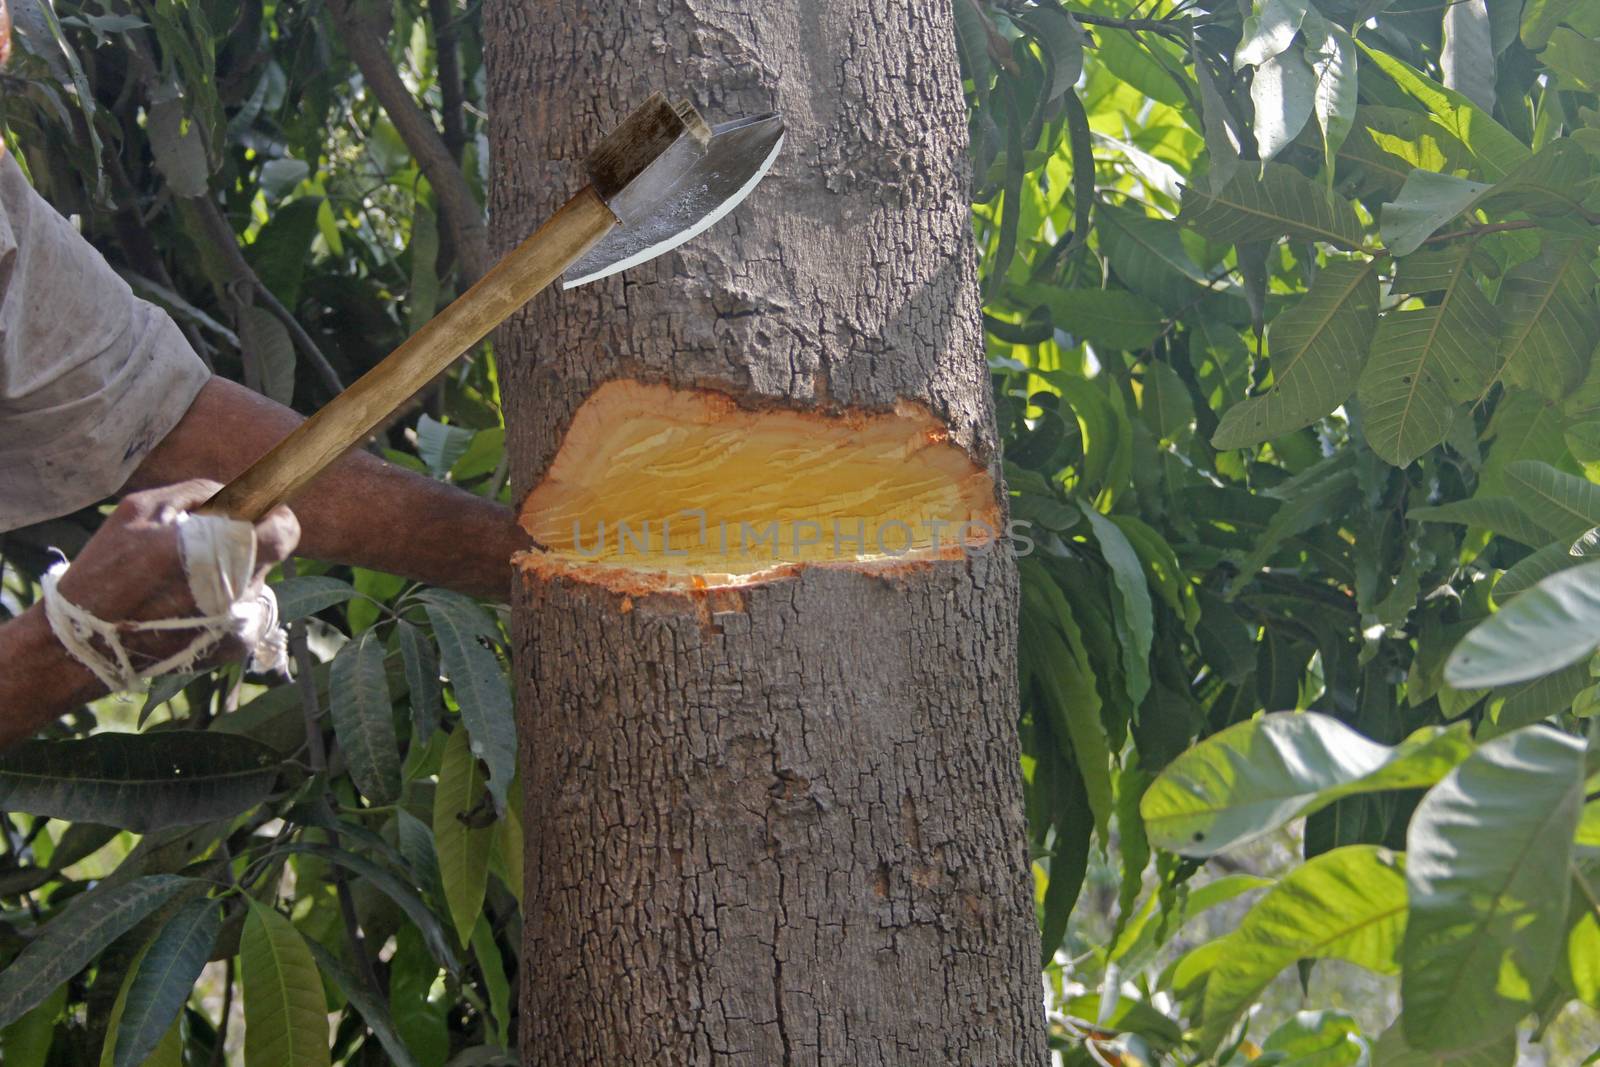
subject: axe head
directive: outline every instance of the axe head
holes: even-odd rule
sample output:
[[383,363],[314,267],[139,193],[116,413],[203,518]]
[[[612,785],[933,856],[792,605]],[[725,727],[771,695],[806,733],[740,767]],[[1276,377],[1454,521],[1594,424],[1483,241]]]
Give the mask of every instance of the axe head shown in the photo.
[[781,147],[785,128],[775,113],[708,126],[687,101],[673,107],[659,92],[632,114],[593,151],[586,162],[592,185],[621,223],[566,271],[562,287],[569,289],[618,272],[667,252],[709,228],[740,203],[769,171]]

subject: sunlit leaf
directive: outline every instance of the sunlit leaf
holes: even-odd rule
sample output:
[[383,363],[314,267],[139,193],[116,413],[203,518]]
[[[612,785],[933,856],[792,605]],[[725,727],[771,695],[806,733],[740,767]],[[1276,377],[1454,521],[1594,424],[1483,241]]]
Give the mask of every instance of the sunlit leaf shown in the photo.
[[244,1045],[246,1067],[327,1067],[330,1063],[329,1036],[322,980],[307,944],[291,923],[273,908],[246,897],[247,912],[240,944],[240,982],[243,999],[246,1033]]

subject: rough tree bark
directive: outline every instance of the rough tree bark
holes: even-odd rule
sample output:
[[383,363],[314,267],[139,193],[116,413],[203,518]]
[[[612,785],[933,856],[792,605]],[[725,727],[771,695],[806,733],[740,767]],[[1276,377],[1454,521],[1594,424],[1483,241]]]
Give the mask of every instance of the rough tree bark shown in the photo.
[[[1045,1063],[1038,952],[1026,862],[1016,730],[1014,562],[997,553],[895,568],[812,568],[782,580],[708,593],[629,596],[571,578],[526,576],[512,596],[528,847],[520,1046],[525,1064],[583,1067],[626,1064],[1037,1065]],[[493,242],[503,252],[582,183],[581,161],[595,140],[655,88],[689,96],[711,121],[778,108],[790,127],[784,157],[744,207],[693,244],[620,277],[536,301],[498,335],[515,487],[525,496],[549,466],[578,407],[603,381],[623,377],[821,411],[890,409],[898,397],[923,403],[998,483],[998,458],[968,231],[966,125],[948,0],[788,0],[597,5],[577,0],[490,0],[484,9],[491,120]]]

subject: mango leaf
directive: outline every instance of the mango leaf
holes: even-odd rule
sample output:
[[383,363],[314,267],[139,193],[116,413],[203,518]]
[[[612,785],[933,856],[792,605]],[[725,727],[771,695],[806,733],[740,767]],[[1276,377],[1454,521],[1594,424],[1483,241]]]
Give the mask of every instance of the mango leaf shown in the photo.
[[425,413],[419,419],[416,429],[418,453],[434,477],[443,478],[467,450],[474,436],[474,431],[468,428],[441,423]]
[[56,988],[78,973],[104,948],[186,888],[196,884],[190,879],[172,875],[153,875],[99,888],[78,898],[53,917],[0,973],[0,1027],[8,1026],[51,995]]
[[435,791],[432,824],[439,866],[447,903],[461,946],[468,945],[482,908],[486,888],[493,831],[490,825],[469,825],[466,818],[481,815],[480,805],[485,793],[485,782],[476,756],[471,752],[466,732],[458,729],[450,735],[445,748]]
[[388,1005],[372,995],[365,984],[353,976],[338,958],[314,940],[305,940],[305,944],[322,976],[330,980],[358,1012],[387,1055],[389,1063],[402,1067],[420,1067],[419,1062],[399,1035]]
[[1019,287],[1018,299],[1045,305],[1049,309],[1052,321],[1057,328],[1103,349],[1136,350],[1149,345],[1161,331],[1162,323],[1161,310],[1140,295],[1121,289],[1070,289],[1053,286],[1034,285]]
[[247,737],[189,730],[164,730],[145,734],[103,733],[75,740],[22,742],[0,753],[0,810],[18,811],[76,822],[96,823],[142,833],[224,819],[257,806],[269,795],[282,767],[279,753]]
[[68,988],[64,983],[52,994],[11,1024],[0,1029],[0,1061],[10,1067],[46,1067],[55,1036],[56,1023],[66,1006]]
[[1110,519],[1091,508],[1084,511],[1111,572],[1118,596],[1113,602],[1113,618],[1123,656],[1125,683],[1131,707],[1139,707],[1151,684],[1149,661],[1154,632],[1153,607],[1140,558],[1119,527]]
[[343,646],[333,660],[330,672],[330,711],[340,749],[344,753],[352,778],[363,795],[376,804],[390,804],[401,794],[401,764],[385,665],[385,651],[374,631],[369,629]]
[[1325,172],[1331,184],[1337,154],[1353,127],[1358,104],[1357,55],[1354,40],[1343,27],[1319,16],[1316,36],[1308,33],[1307,54],[1315,80],[1313,108],[1323,135]]
[[1300,960],[1341,959],[1383,974],[1393,973],[1406,921],[1406,880],[1399,867],[1399,857],[1372,845],[1351,845],[1320,854],[1289,873],[1249,910],[1234,931],[1222,939],[1223,945],[1205,988],[1199,1045],[1206,1051],[1215,1049],[1244,1010],[1283,969]]
[[1571,543],[1600,524],[1600,487],[1584,478],[1560,471],[1544,462],[1524,460],[1511,463],[1505,468],[1506,480],[1513,498],[1528,514],[1537,516],[1541,525],[1552,531],[1554,538]]
[[1266,394],[1244,400],[1226,411],[1213,438],[1213,445],[1219,449],[1241,448],[1270,440],[1311,424],[1345,402],[1354,390],[1361,362],[1370,347],[1378,320],[1378,283],[1373,261],[1346,260],[1331,262],[1319,272],[1310,292],[1274,319],[1268,333],[1269,357],[1273,372],[1273,385]]
[[1548,242],[1536,258],[1509,271],[1502,284],[1503,329],[1491,384],[1503,376],[1512,384],[1534,390],[1550,401],[1559,401],[1582,380],[1586,362],[1600,335],[1591,297],[1597,280],[1590,264],[1591,244],[1580,239]]
[[459,972],[460,964],[450,944],[439,919],[420,897],[416,888],[384,867],[361,855],[342,848],[302,842],[291,842],[277,847],[281,853],[309,855],[343,867],[391,899],[420,932],[425,943],[441,967],[454,974]]
[[209,164],[200,126],[188,116],[179,85],[170,83],[151,91],[146,125],[152,152],[164,179],[174,195],[181,198],[203,197],[208,190]]
[[1288,1067],[1368,1067],[1369,1057],[1367,1046],[1360,1036],[1360,1027],[1355,1018],[1343,1012],[1325,1011],[1300,1011],[1275,1029],[1261,1045],[1263,1058],[1276,1056],[1276,1062]]
[[1240,41],[1233,58],[1234,70],[1239,70],[1246,66],[1258,66],[1290,48],[1308,13],[1307,0],[1256,0],[1253,11],[1245,18]]
[[504,811],[506,793],[515,773],[517,741],[510,691],[495,654],[478,639],[497,639],[499,634],[484,610],[468,598],[442,589],[429,589],[420,594],[440,650],[442,661],[469,733],[472,753],[489,768],[489,789],[497,811]]
[[107,1032],[107,1046],[113,1050],[112,1067],[138,1067],[157,1049],[176,1020],[209,959],[222,925],[216,902],[202,897],[186,902],[150,941],[136,967],[129,971],[122,1012],[116,1026]]
[[1401,1022],[1397,1021],[1380,1035],[1373,1048],[1373,1062],[1380,1067],[1515,1067],[1518,1048],[1517,1035],[1511,1033],[1463,1048],[1445,1051],[1415,1049],[1406,1042]]
[[1462,0],[1446,9],[1443,21],[1444,37],[1440,55],[1441,70],[1445,86],[1460,93],[1486,112],[1492,113],[1495,101],[1496,55],[1487,0]]
[[246,1028],[245,1067],[330,1067],[327,1014],[321,977],[307,944],[291,923],[275,909],[246,896],[247,911],[240,943],[240,977]]
[[1346,795],[1425,786],[1437,781],[1471,752],[1470,733],[1463,727],[1421,732],[1394,748],[1372,742],[1335,719],[1316,712],[1278,712],[1233,725],[1201,741],[1168,764],[1145,793],[1140,809],[1151,844],[1192,857],[1210,856],[1270,832],[1294,818],[1308,815]]
[[332,606],[346,602],[358,595],[353,586],[341,580],[324,576],[305,576],[284,580],[271,586],[277,600],[280,620],[285,623],[292,622]]
[[1463,689],[1508,685],[1540,677],[1589,657],[1600,643],[1600,563],[1588,563],[1551,575],[1524,592],[1468,633],[1447,659],[1444,678],[1452,686]]
[[1492,722],[1479,724],[1478,739],[1484,740],[1542,720],[1569,710],[1580,693],[1593,684],[1586,662],[1579,661],[1550,674],[1493,690],[1493,696],[1501,698],[1497,707],[1493,707]]
[[1379,49],[1373,48],[1363,42],[1358,45],[1372,63],[1391,78],[1402,91],[1422,105],[1432,122],[1466,147],[1477,161],[1481,177],[1497,182],[1530,156],[1530,150],[1518,138],[1464,95],[1439,85],[1400,60]]
[[442,699],[437,651],[433,645],[416,626],[402,620],[395,626],[407,681],[413,728],[413,741],[426,743],[437,727],[442,710]]
[[1411,909],[1402,952],[1403,1023],[1407,1042],[1422,1049],[1465,1048],[1507,1034],[1535,1005],[1560,958],[1570,890],[1569,865],[1583,797],[1585,747],[1578,738],[1535,725],[1487,742],[1427,793],[1412,816],[1407,833],[1407,885]]
[[1299,49],[1291,47],[1257,65],[1251,82],[1250,93],[1254,108],[1253,129],[1261,158],[1271,160],[1295,139],[1311,117],[1318,79]]
[[1349,203],[1287,165],[1267,162],[1258,176],[1250,166],[1242,169],[1218,191],[1208,191],[1193,183],[1185,187],[1178,222],[1213,240],[1226,243],[1243,243],[1288,237],[1325,242],[1344,248],[1359,248],[1363,235],[1361,223]]
[[495,1040],[502,1046],[509,1046],[508,1026],[511,1015],[511,987],[507,978],[501,953],[486,915],[479,917],[471,939],[471,947],[489,995],[491,1017],[493,1021]]
[[1561,76],[1563,87],[1588,92],[1600,92],[1600,42],[1588,38],[1568,27],[1562,26],[1551,34],[1548,46],[1540,57],[1546,65]]
[[1395,257],[1409,255],[1442,226],[1479,202],[1495,185],[1418,169],[1411,172],[1397,197],[1383,207],[1380,232],[1385,245]]
[[1520,36],[1524,44],[1531,50],[1537,51],[1543,49],[1549,42],[1556,28],[1571,15],[1577,12],[1585,0],[1527,0],[1522,16]]
[[1511,497],[1497,496],[1477,496],[1440,505],[1409,509],[1408,516],[1416,520],[1454,523],[1479,528],[1531,547],[1547,545],[1556,535],[1531,517]]
[[1208,279],[1182,244],[1182,230],[1167,219],[1157,218],[1116,205],[1102,204],[1096,209],[1095,220],[1100,246],[1109,260],[1114,274],[1133,291],[1170,310],[1179,310],[1191,302]]
[[238,336],[249,383],[270,398],[286,406],[292,403],[295,383],[296,355],[292,339],[283,323],[268,310],[250,304],[239,311]]
[[[1449,268],[1438,303],[1421,309],[1390,311],[1380,323],[1358,386],[1366,439],[1378,456],[1402,468],[1445,440],[1457,411],[1455,402],[1474,399],[1487,383],[1492,354],[1489,340],[1496,332],[1492,309],[1466,267],[1467,250],[1442,255]],[[1411,281],[1411,292],[1429,291],[1415,286],[1434,286],[1434,279],[1406,279],[1402,270],[1402,281]]]
[[1565,543],[1558,542],[1541,548],[1525,557],[1503,573],[1493,587],[1493,595],[1499,605],[1504,606],[1514,597],[1530,588],[1551,575],[1578,565],[1580,558],[1575,556]]

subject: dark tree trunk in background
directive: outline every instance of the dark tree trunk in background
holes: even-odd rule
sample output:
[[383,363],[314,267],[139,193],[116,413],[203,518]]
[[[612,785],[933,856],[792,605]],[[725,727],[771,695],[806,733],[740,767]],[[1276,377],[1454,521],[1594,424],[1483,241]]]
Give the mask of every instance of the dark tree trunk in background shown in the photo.
[[[710,595],[623,596],[570,578],[521,582],[512,602],[528,840],[521,1053],[526,1064],[579,1067],[669,1064],[1036,1067],[1046,1061],[1037,940],[1026,860],[1016,733],[1014,562],[998,553],[877,573],[833,568]],[[790,130],[778,168],[739,211],[687,247],[619,278],[538,300],[498,335],[513,473],[519,496],[539,482],[576,410],[603,380],[627,377],[808,407],[886,410],[900,397],[926,404],[981,466],[999,472],[968,228],[965,116],[948,2],[782,0],[742,3],[491,0],[484,9],[494,167],[490,219],[501,252],[581,186],[585,151],[653,88],[690,97],[711,122],[778,108]]]

